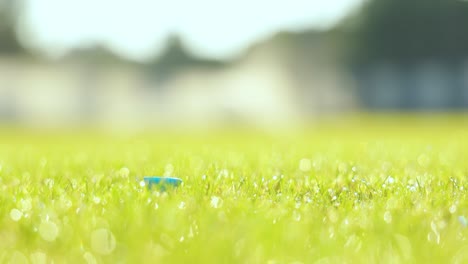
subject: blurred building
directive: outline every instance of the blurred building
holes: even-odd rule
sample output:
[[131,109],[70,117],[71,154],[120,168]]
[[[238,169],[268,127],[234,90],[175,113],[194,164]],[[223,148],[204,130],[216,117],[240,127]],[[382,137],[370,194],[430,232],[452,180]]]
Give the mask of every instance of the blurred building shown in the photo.
[[338,70],[336,63],[331,59],[329,45],[321,35],[312,32],[306,43],[302,43],[301,34],[281,34],[253,47],[244,55],[232,61],[224,62],[197,58],[187,52],[179,40],[171,39],[165,52],[153,62],[142,64],[125,61],[99,47],[78,50],[57,61],[49,61],[28,57],[5,55],[0,57],[0,97],[3,101],[0,114],[4,121],[42,126],[47,125],[111,124],[116,125],[191,125],[224,124],[274,125],[295,123],[327,113],[340,112],[355,106],[351,90],[347,89],[343,72]]

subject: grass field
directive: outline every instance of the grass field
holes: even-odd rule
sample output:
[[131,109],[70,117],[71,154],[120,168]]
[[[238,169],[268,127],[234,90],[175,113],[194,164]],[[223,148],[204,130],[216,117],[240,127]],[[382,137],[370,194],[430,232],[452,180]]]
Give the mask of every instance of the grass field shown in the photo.
[[[272,134],[252,131],[197,133],[149,133],[123,137],[111,136],[100,133],[29,133],[7,130],[0,136],[0,263],[277,263],[468,263],[468,183],[468,126],[455,118],[450,121],[432,124],[407,122],[403,125],[371,123],[348,125],[319,125],[293,133]],[[149,191],[142,180],[145,175],[171,175],[184,179],[183,186],[167,192]]]

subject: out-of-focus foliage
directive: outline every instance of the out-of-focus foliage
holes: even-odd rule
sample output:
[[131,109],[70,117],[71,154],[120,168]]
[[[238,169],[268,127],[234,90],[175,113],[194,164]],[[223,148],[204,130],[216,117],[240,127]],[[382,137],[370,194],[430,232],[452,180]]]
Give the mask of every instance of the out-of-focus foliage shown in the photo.
[[24,52],[23,48],[20,44],[17,37],[15,28],[16,26],[16,20],[18,16],[19,8],[21,4],[21,1],[5,0],[0,2],[0,54],[16,54]]
[[169,37],[167,41],[166,46],[162,54],[149,63],[148,67],[150,73],[155,74],[161,79],[163,80],[168,78],[172,75],[189,68],[219,68],[225,65],[223,61],[222,61],[199,58],[190,53],[185,46],[181,38],[177,34]]
[[445,0],[370,0],[356,16],[357,21],[356,26],[353,56],[356,61],[364,62],[371,61],[411,62],[423,59],[436,59],[453,61],[462,60],[468,56],[468,32],[465,27],[468,23],[468,5],[467,1]]

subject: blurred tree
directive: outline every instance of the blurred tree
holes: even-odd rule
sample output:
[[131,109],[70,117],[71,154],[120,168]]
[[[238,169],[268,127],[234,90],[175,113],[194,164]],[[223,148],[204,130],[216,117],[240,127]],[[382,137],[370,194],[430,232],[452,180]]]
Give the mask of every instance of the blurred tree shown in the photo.
[[23,53],[24,49],[19,42],[16,33],[15,29],[16,25],[16,21],[18,17],[19,10],[21,6],[21,1],[9,0],[0,0],[0,54],[14,54]]
[[379,60],[402,63],[415,61],[423,59],[437,59],[454,61],[468,57],[468,32],[465,27],[468,23],[468,3],[460,0],[371,0],[363,6],[363,10],[356,17],[357,21],[354,34],[354,47],[352,51],[353,61],[364,63]]
[[173,35],[168,38],[166,46],[161,55],[147,65],[150,73],[156,77],[161,81],[164,81],[183,70],[190,68],[219,68],[225,65],[223,61],[199,58],[189,53],[185,47],[183,42],[179,36]]

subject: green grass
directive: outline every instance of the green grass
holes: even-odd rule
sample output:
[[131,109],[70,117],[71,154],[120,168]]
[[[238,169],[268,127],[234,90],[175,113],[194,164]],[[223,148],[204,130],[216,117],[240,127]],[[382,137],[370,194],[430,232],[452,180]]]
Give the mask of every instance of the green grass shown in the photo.
[[[14,131],[4,132],[0,138],[0,263],[192,263],[468,263],[468,228],[459,220],[468,215],[468,129],[456,119],[442,125],[407,122],[405,127],[383,123],[344,125],[329,124],[305,129],[298,133],[269,134],[260,132],[213,132],[209,134],[158,133],[120,137],[94,133],[31,134]],[[141,182],[144,175],[171,175],[184,179],[184,186],[164,193],[148,190]]]

